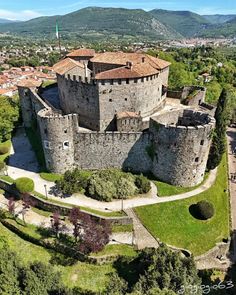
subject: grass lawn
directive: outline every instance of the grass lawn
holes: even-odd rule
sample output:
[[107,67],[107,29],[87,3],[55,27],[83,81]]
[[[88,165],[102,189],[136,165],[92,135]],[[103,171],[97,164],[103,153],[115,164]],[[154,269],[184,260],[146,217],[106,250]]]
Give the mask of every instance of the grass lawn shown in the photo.
[[69,287],[77,286],[86,289],[94,291],[100,291],[104,289],[104,286],[108,279],[107,273],[108,274],[114,271],[111,264],[103,265],[99,266],[80,262],[75,262],[74,264],[67,266],[63,266],[63,262],[59,263],[61,255],[56,253],[52,251],[47,250],[42,247],[34,245],[34,244],[27,242],[16,235],[6,228],[0,223],[0,236],[5,239],[10,249],[18,254],[23,265],[25,265],[34,261],[42,261],[45,263],[49,263],[54,264],[55,270],[59,270],[61,273],[63,282]]
[[13,182],[14,184],[14,178],[13,180],[10,176],[6,176],[2,175],[4,176],[0,176],[0,179],[4,181],[6,181],[12,184]]
[[191,191],[197,188],[203,184],[206,180],[209,174],[210,173],[206,173],[204,178],[203,182],[196,186],[192,187],[179,187],[175,186],[159,181],[153,181],[154,183],[157,187],[159,196],[162,197],[166,196],[170,196],[178,194],[180,194]]
[[126,225],[113,225],[112,227],[112,231],[113,233],[124,232],[132,232],[133,230],[133,224],[128,224]]
[[41,178],[47,181],[52,182],[56,182],[54,181],[59,180],[64,176],[59,174],[53,173],[49,173],[41,172],[40,175]]
[[[214,185],[206,191],[198,195],[188,199],[141,207],[134,209],[139,217],[148,230],[156,237],[165,243],[178,247],[184,248],[189,250],[196,256],[204,253],[215,246],[216,242],[220,242],[224,238],[229,238],[229,197],[227,191],[228,181],[228,177],[226,156],[224,156],[218,170],[217,179]],[[215,215],[210,220],[204,221],[197,220],[192,217],[189,212],[189,206],[196,203],[201,200],[208,200],[214,205],[215,211]]]
[[7,147],[9,150],[9,152],[5,154],[1,155],[0,156],[0,162],[4,162],[5,160],[8,156],[10,152],[11,142],[11,140],[8,140],[3,143],[0,143],[0,147]]
[[123,244],[117,244],[113,245],[107,245],[104,249],[104,250],[98,253],[90,254],[93,256],[117,255],[133,256],[137,255],[137,253],[133,248],[132,246]]

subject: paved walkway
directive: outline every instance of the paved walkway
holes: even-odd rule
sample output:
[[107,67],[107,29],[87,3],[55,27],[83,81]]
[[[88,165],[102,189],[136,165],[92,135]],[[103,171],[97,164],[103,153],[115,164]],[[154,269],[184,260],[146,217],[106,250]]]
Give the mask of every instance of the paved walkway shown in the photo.
[[[51,218],[39,214],[30,209],[26,211],[25,217],[25,221],[27,224],[31,224],[39,227],[50,228],[51,226]],[[110,241],[109,244],[126,244],[133,245],[134,242],[133,237],[133,233],[131,232],[119,232],[117,233],[112,233],[110,237]],[[17,201],[19,202],[16,202],[16,209],[15,211],[18,217],[19,218],[23,220],[22,211],[23,207],[21,201]],[[1,193],[0,195],[0,208],[7,210],[7,207],[8,201]],[[66,223],[66,228],[64,228],[65,233],[72,235],[73,229],[72,225]]]
[[228,152],[228,157],[229,177],[229,185],[230,193],[231,199],[230,197],[231,209],[231,227],[233,234],[232,238],[233,240],[233,261],[236,261],[236,152],[235,154],[236,148],[236,129],[234,128],[228,128],[227,131]]
[[147,247],[152,247],[156,248],[160,245],[159,244],[157,241],[142,224],[141,222],[133,210],[134,209],[128,209],[124,211],[126,212],[126,214],[133,220],[134,234],[134,242],[138,249],[138,250],[143,249]]

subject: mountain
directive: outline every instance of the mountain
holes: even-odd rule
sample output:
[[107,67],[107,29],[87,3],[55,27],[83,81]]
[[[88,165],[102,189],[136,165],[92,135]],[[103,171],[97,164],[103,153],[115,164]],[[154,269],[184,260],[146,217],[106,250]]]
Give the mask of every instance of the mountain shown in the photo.
[[222,24],[227,22],[230,21],[236,17],[236,14],[227,15],[223,15],[217,14],[215,15],[203,15],[204,18],[212,24]]
[[9,19],[4,19],[0,18],[0,24],[13,23],[18,21],[7,20]]
[[139,9],[106,8],[105,8],[93,7],[88,7],[66,15],[62,16],[41,17],[16,24],[0,24],[0,32],[7,32],[32,36],[39,36],[55,37],[55,25],[58,20],[61,35],[75,36],[84,38],[97,39],[108,38],[106,39],[116,38],[114,39],[121,38],[140,40],[149,40],[181,38],[182,36],[173,29],[167,27],[151,14],[143,10]]
[[198,33],[202,30],[207,28],[210,24],[210,23],[207,19],[202,16],[192,12],[188,11],[171,11],[159,9],[156,9],[149,12],[157,19],[165,25],[177,31],[182,35],[186,37],[192,37],[199,34]]
[[148,12],[140,9],[107,8],[89,7],[65,15],[61,15],[42,17],[36,18],[28,21],[15,23],[0,23],[0,32],[24,36],[44,38],[55,38],[55,26],[57,21],[59,25],[60,34],[64,40],[71,38],[78,40],[93,41],[110,40],[149,41],[171,39],[175,39],[197,37],[236,37],[236,15],[208,15],[202,16],[189,11],[172,11],[157,9]]
[[199,35],[201,37],[210,37],[212,38],[217,37],[232,38],[236,38],[236,15],[234,18],[222,24],[214,25],[213,25],[206,30],[201,32]]

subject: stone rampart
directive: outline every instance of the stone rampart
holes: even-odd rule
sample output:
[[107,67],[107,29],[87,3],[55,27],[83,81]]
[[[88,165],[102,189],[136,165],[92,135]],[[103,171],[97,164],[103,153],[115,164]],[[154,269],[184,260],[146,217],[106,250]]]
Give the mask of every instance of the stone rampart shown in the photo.
[[150,130],[153,134],[153,140],[152,147],[154,155],[153,160],[153,174],[162,181],[178,186],[190,187],[198,184],[203,181],[211,140],[212,129],[214,128],[215,120],[207,114],[202,112],[196,112],[192,110],[177,110],[162,114],[150,120]]
[[152,137],[150,133],[134,132],[93,132],[89,133],[78,133],[75,140],[75,164],[82,169],[103,169],[112,167],[121,168],[128,170],[143,172],[151,171],[151,160],[147,152],[147,148],[150,143]]

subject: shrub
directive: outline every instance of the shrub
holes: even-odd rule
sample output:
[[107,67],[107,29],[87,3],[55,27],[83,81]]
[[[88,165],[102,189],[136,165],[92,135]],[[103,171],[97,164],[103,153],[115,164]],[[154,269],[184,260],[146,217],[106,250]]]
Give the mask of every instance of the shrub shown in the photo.
[[16,179],[15,184],[15,185],[17,189],[20,193],[28,193],[33,191],[34,189],[34,181],[32,179],[25,177],[20,178]]
[[150,191],[151,187],[150,181],[147,178],[141,174],[142,175],[136,176],[135,183],[135,184],[139,190],[139,192],[140,194],[147,193]]
[[0,161],[0,171],[4,169],[5,167],[5,163]]
[[90,177],[88,181],[87,194],[91,197],[99,200],[106,201],[112,201],[112,199],[119,199],[121,198],[126,199],[130,196],[137,194],[138,190],[134,183],[135,177],[130,173],[125,173],[117,169],[106,169],[108,170],[103,170],[96,172]]
[[71,171],[66,171],[63,177],[58,180],[56,180],[56,184],[59,190],[60,190],[65,194],[71,194],[80,192],[86,189],[87,188],[88,180],[88,179],[91,174],[91,172],[87,171],[83,171],[76,168],[77,169],[75,169]]
[[100,178],[98,174],[94,174],[89,180],[88,189],[87,191],[89,195],[90,196],[95,199],[105,201],[107,202],[112,201],[116,193],[116,189],[113,183],[109,181],[105,181],[101,178]]
[[214,215],[214,206],[210,203],[204,200],[203,200],[195,204],[194,204],[189,207],[189,211],[194,218],[202,220],[207,220],[213,217]]
[[3,155],[8,153],[9,151],[9,147],[7,146],[0,146],[0,155]]

